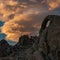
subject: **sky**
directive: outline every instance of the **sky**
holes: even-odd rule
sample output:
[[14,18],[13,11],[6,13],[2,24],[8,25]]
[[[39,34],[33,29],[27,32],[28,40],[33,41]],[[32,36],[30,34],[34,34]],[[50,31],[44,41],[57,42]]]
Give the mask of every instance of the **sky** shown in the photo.
[[[60,15],[60,0],[0,0],[0,35],[7,40],[16,41],[17,42],[20,36],[25,34],[32,35],[37,35],[41,26],[41,24],[44,18],[48,15],[55,14],[56,15]],[[5,37],[1,34],[5,34],[6,36]],[[2,23],[3,22],[5,23]]]

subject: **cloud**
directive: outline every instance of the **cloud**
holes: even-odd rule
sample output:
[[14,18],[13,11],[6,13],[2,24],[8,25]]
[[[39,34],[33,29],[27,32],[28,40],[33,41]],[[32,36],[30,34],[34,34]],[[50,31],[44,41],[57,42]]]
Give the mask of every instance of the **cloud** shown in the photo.
[[[19,37],[22,35],[27,34],[32,35],[33,34],[34,35],[35,33],[35,36],[38,30],[37,26],[36,28],[36,23],[38,25],[39,23],[39,26],[42,18],[39,16],[43,14],[42,13],[44,12],[40,11],[40,9],[33,8],[35,9],[28,9],[28,10],[23,12],[22,14],[18,14],[14,16],[14,18],[6,22],[5,23],[3,27],[2,28],[2,32],[6,34],[7,35],[6,39],[15,40],[13,41],[18,41]],[[44,17],[43,15],[42,17]],[[46,14],[46,11],[45,12]],[[8,28],[8,29],[7,30],[7,28]]]
[[60,1],[58,0],[53,1],[55,0],[7,0],[3,1],[5,0],[0,0],[0,20],[5,22],[1,29],[2,33],[5,33],[6,34],[6,38],[7,40],[11,40],[18,41],[19,37],[22,35],[27,34],[32,35],[36,35],[38,32],[39,31],[42,20],[44,19],[46,15],[50,14],[52,11],[53,10],[59,7],[60,7],[59,5]]
[[47,0],[47,4],[49,5],[49,10],[53,10],[59,7],[60,7],[60,0]]

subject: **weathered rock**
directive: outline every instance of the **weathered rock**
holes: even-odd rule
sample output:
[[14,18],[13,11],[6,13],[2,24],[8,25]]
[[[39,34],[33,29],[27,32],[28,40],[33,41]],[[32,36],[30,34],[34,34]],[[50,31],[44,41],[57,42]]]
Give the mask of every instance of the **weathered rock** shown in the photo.
[[8,41],[5,41],[4,39],[0,41],[0,57],[4,57],[10,55],[12,53],[11,48],[11,46],[6,42]]
[[[43,22],[39,33],[39,37],[37,41],[33,44],[33,46],[29,51],[28,49],[27,57],[28,55],[27,59],[29,60],[60,60],[60,22],[59,24],[60,20],[60,16],[54,15],[51,15],[47,16]],[[48,23],[49,21],[49,25]],[[48,24],[48,25],[47,26],[47,24]],[[34,59],[34,58],[35,58],[36,59]]]
[[17,58],[15,59],[25,60],[27,49],[28,49],[33,45],[33,41],[31,41],[31,39],[27,36],[29,35],[25,35],[21,37],[20,36],[19,42],[14,46],[13,47],[13,53],[9,56],[13,57],[12,56]]
[[[47,56],[49,56],[52,60],[57,60],[60,59],[60,56],[58,56],[60,53],[57,53],[60,52],[60,23],[59,22],[60,22],[60,16],[57,16],[57,15],[50,15],[46,17],[45,20],[43,21],[43,23],[42,23],[42,27],[41,27],[40,34],[42,33],[43,35],[46,35],[41,37],[41,35],[40,35],[41,38],[40,38],[40,42],[39,45],[40,45],[40,48],[42,46],[42,50],[44,52],[45,56],[47,54]],[[44,30],[47,29],[46,32],[45,32],[46,34],[44,34]],[[47,26],[48,21],[50,21],[49,25]],[[44,38],[45,37],[45,38]],[[42,39],[41,39],[42,38]],[[45,48],[46,47],[46,48]]]

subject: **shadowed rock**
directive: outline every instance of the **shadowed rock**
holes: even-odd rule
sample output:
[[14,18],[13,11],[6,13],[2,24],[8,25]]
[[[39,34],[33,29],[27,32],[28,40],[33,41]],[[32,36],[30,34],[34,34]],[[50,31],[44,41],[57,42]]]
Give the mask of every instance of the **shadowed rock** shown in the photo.
[[11,53],[11,47],[7,42],[7,41],[3,39],[3,40],[0,41],[0,57],[4,57],[10,55]]
[[[46,57],[48,57],[49,58],[50,57],[52,60],[58,60],[60,56],[58,56],[58,52],[60,51],[60,23],[59,22],[60,22],[60,16],[57,16],[57,15],[50,15],[45,18],[42,24],[41,29],[39,34],[41,35],[39,37],[40,37],[39,47],[40,47],[40,49],[42,48],[43,53],[46,55]],[[49,21],[51,22],[49,23],[48,27],[47,24]],[[44,33],[46,33],[44,34]],[[44,38],[44,37],[46,37]],[[45,32],[44,31],[45,31]],[[45,35],[45,36],[44,36]],[[59,53],[60,54],[60,53]],[[49,57],[48,56],[49,56]]]
[[[57,52],[60,52],[60,16],[57,16],[57,15],[49,15],[44,19],[44,21],[42,22],[41,28],[39,32],[39,37],[38,40],[33,44],[34,45],[32,48],[30,48],[30,50],[29,49],[26,57],[28,60],[34,60],[35,57],[35,60],[60,60],[60,53]],[[48,23],[48,22],[50,22]],[[38,48],[38,49],[37,48]],[[37,49],[37,50],[36,49]],[[39,56],[40,55],[40,56]],[[28,56],[28,57],[27,57]],[[39,58],[39,59],[38,59]]]

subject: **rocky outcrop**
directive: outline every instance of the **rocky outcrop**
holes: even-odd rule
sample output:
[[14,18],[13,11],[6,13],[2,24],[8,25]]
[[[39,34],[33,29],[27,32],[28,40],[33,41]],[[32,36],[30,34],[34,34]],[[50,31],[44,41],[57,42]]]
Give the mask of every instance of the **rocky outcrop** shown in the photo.
[[[42,24],[42,27],[44,27],[40,29],[44,32],[45,29],[47,29],[46,32],[45,36],[46,36],[44,39],[44,41],[42,38],[43,42],[45,41],[46,45],[45,44],[44,45],[43,51],[44,52],[45,51],[45,53],[46,55],[46,52],[48,57],[49,56],[52,60],[60,60],[60,57],[59,59],[60,56],[57,56],[60,54],[60,53],[57,52],[60,52],[60,22],[59,24],[60,20],[60,16],[54,15],[50,15],[46,17]],[[43,45],[43,44],[40,44],[42,43],[40,38],[40,43],[39,44],[40,46]],[[44,48],[45,48],[45,45],[47,47],[47,51],[47,53]],[[49,21],[51,22],[49,24],[46,28],[46,26]],[[45,23],[44,24],[44,22],[45,22]],[[43,37],[43,36],[42,35],[42,37]],[[42,46],[42,47],[43,47],[43,46]]]
[[[41,26],[40,33],[39,31],[39,36],[38,40],[34,43],[32,48],[29,50],[28,49],[27,57],[28,55],[27,59],[30,60],[60,60],[60,22],[59,24],[60,20],[60,16],[54,15],[50,15],[46,17]],[[49,22],[49,23],[48,24],[48,22]],[[58,52],[59,52],[59,53],[58,54]]]
[[11,48],[11,47],[7,42],[7,41],[3,39],[3,40],[0,41],[0,57],[5,57],[11,54],[12,53]]
[[[13,47],[13,52],[10,56],[10,57],[14,57],[15,58],[16,56],[17,59],[24,60],[26,55],[26,52],[25,51],[31,47],[32,47],[32,46],[34,42],[33,40],[35,40],[33,39],[37,37],[28,38],[30,37],[28,35],[24,35],[19,38],[19,42],[14,46]],[[31,41],[31,39],[32,39],[32,40]]]

